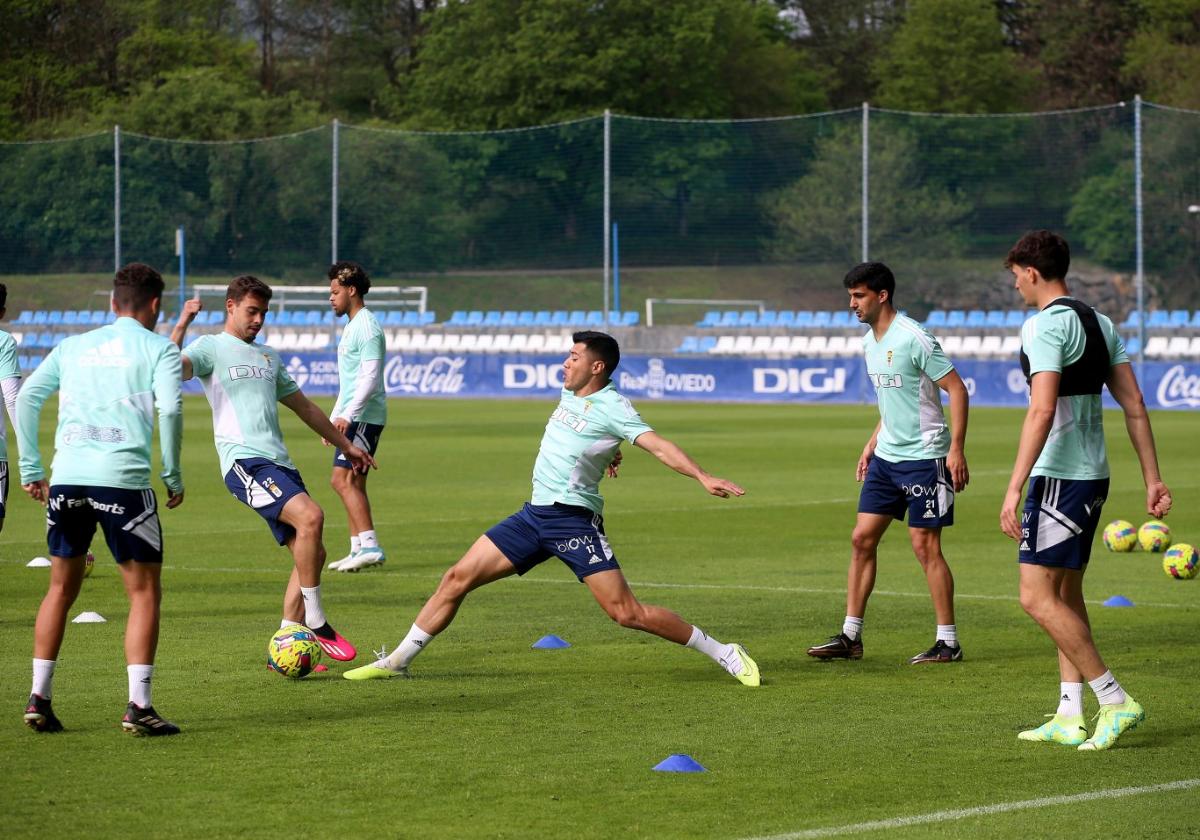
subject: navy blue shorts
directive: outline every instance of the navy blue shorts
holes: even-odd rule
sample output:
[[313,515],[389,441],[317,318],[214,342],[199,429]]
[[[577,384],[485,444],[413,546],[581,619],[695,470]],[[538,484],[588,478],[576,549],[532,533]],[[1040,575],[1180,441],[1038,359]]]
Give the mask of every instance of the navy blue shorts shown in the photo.
[[162,563],[162,537],[155,494],[152,489],[140,490],[78,485],[50,484],[47,508],[47,539],[50,555],[58,557],[76,557],[85,555],[89,550],[97,525],[102,529],[109,549],[118,564],[131,560],[143,563]]
[[947,472],[944,458],[899,462],[890,462],[876,456],[871,459],[860,495],[858,512],[891,516],[896,519],[903,519],[907,510],[909,528],[937,528],[953,525],[954,488]]
[[558,556],[575,574],[579,580],[597,572],[620,568],[604,534],[603,517],[586,508],[561,504],[537,505],[526,503],[521,510],[489,529],[486,535],[522,575],[552,556]]
[[279,519],[282,509],[290,499],[297,495],[307,493],[306,488],[298,471],[284,467],[268,459],[262,458],[236,459],[234,465],[225,476],[225,483],[235,498],[255,510],[268,524],[279,545],[284,545],[295,533],[294,529]]
[[1089,562],[1091,547],[1109,489],[1109,479],[1075,480],[1035,476],[1030,479],[1027,495],[1021,517],[1022,537],[1019,547],[1018,559],[1020,563],[1078,570],[1084,569]]
[[[372,455],[376,452],[381,435],[384,428],[382,424],[351,422],[345,433],[352,443]],[[336,449],[332,464],[335,468],[352,469],[352,466],[341,450]]]
[[9,490],[9,473],[7,461],[0,461],[0,521],[6,517],[6,507]]

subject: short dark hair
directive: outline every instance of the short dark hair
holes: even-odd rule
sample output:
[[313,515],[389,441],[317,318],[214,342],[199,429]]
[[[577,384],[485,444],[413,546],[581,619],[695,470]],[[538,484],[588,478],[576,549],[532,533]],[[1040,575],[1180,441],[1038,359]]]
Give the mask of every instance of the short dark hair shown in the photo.
[[342,287],[354,287],[361,298],[367,294],[371,286],[370,278],[362,266],[352,261],[339,261],[330,266],[328,273],[328,280],[337,280]]
[[1036,268],[1043,278],[1049,280],[1065,280],[1070,264],[1070,249],[1066,240],[1059,234],[1043,229],[1028,232],[1022,236],[1009,252],[1006,258],[1005,267],[1010,268],[1015,265],[1025,268]]
[[883,262],[864,262],[855,266],[845,275],[844,284],[847,291],[857,286],[864,285],[873,292],[888,291],[888,302],[894,304],[895,284],[895,278],[891,270]]
[[251,275],[237,276],[229,285],[226,294],[226,299],[231,300],[237,305],[244,297],[251,295],[260,298],[265,303],[269,303],[273,294],[272,290],[266,283]]
[[157,298],[161,298],[165,285],[162,277],[155,269],[148,265],[134,262],[124,266],[115,273],[113,284],[113,299],[118,310],[126,312],[142,308]]
[[620,362],[620,352],[618,342],[610,335],[598,331],[586,330],[573,333],[572,337],[573,343],[583,343],[588,351],[604,363],[606,376],[611,379],[613,372]]
[[0,309],[6,308],[7,298],[7,287],[5,283],[0,283]]

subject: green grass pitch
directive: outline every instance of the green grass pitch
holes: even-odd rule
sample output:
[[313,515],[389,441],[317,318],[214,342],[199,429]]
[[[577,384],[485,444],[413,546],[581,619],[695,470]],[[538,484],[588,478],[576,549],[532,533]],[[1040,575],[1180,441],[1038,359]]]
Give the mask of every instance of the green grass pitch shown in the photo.
[[[933,642],[933,613],[902,525],[885,537],[861,662],[818,663],[803,652],[841,627],[849,536],[857,497],[853,465],[876,420],[873,406],[640,405],[647,420],[711,471],[745,485],[744,499],[718,500],[629,446],[619,480],[605,480],[609,540],[641,599],[671,607],[721,640],[743,642],[762,667],[764,687],[745,689],[700,654],[612,624],[557,560],[471,595],[455,623],[415,663],[412,680],[352,684],[331,673],[293,682],[265,670],[265,644],[277,625],[290,560],[256,516],[229,497],[218,473],[206,403],[186,399],[185,504],[162,515],[168,551],[154,704],[184,729],[176,739],[133,739],[118,730],[127,688],[121,644],[126,608],[117,570],[99,541],[97,567],[72,612],[98,610],[109,623],[69,626],[55,681],[54,705],[68,732],[38,737],[20,724],[28,691],[32,626],[47,574],[23,564],[45,550],[42,512],[14,486],[0,545],[0,665],[2,681],[0,835],[9,838],[84,837],[744,837],[784,834],[1056,796],[1197,779],[1200,731],[1195,715],[1200,582],[1173,582],[1162,573],[1159,555],[1107,553],[1098,541],[1086,587],[1100,650],[1122,683],[1147,707],[1148,721],[1110,752],[1094,754],[1015,740],[1057,703],[1054,648],[1017,604],[1015,546],[998,532],[998,512],[1023,413],[993,408],[972,411],[968,449],[972,479],[943,542],[957,582],[962,665],[913,668],[904,661]],[[442,572],[482,531],[528,499],[530,469],[551,402],[395,401],[369,492],[389,563],[359,575],[326,574],[323,591],[331,620],[369,656],[398,642]],[[885,823],[887,837],[1183,837],[1196,830],[1200,787],[915,824]],[[1153,420],[1175,509],[1168,520],[1177,541],[1200,542],[1195,413],[1156,413]],[[332,559],[346,553],[346,520],[328,482],[330,453],[285,410],[289,448],[327,515],[326,542]],[[1144,521],[1144,491],[1119,414],[1108,415],[1114,483],[1105,518]],[[671,753],[688,753],[710,770],[703,774],[663,774],[650,768]],[[569,650],[531,651],[531,643],[550,632],[569,640]],[[1100,607],[1114,593],[1131,598],[1134,608]],[[49,454],[52,406],[46,406],[42,451]]]

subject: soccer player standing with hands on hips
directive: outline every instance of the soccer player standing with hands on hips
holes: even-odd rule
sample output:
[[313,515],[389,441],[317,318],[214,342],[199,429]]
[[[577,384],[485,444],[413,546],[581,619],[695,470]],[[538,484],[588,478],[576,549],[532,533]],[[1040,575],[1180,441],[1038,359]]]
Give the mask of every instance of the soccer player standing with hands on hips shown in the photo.
[[[1106,385],[1124,413],[1126,428],[1141,466],[1148,513],[1163,518],[1173,505],[1170,492],[1161,480],[1152,430],[1141,392],[1124,347],[1110,319],[1070,296],[1065,280],[1070,260],[1069,244],[1058,235],[1044,229],[1025,234],[1010,251],[1005,263],[1015,278],[1015,287],[1025,303],[1040,310],[1021,327],[1021,363],[1029,382],[1030,403],[1021,431],[1016,459],[1000,514],[1001,531],[1019,543],[1020,599],[1023,608],[1054,641],[1058,649],[1061,702],[1048,723],[1017,735],[1024,740],[1057,743],[1085,750],[1106,750],[1146,717],[1142,706],[1125,692],[1101,658],[1093,640],[1082,588],[1094,534],[1110,487],[1100,392]],[[1081,700],[1086,679],[1101,704],[1092,736],[1087,737]],[[1028,491],[1021,510],[1022,492],[1028,479]]]
[[[9,417],[15,428],[16,422],[16,402],[21,383],[17,344],[12,335],[6,331],[0,329],[0,392]],[[7,436],[3,415],[0,415],[0,531],[3,528],[9,491],[9,466],[7,448]],[[0,320],[6,320],[7,286],[0,282]]]
[[699,482],[709,494],[724,498],[744,495],[743,488],[707,473],[676,445],[657,434],[644,422],[628,400],[616,391],[610,379],[620,360],[618,344],[609,334],[584,330],[573,335],[574,344],[565,360],[561,400],[547,423],[533,471],[533,496],[523,509],[489,529],[445,575],[398,647],[379,661],[344,673],[346,679],[361,680],[406,676],[409,663],[450,624],[467,595],[476,588],[514,574],[523,574],[555,554],[567,564],[611,618],[626,627],[641,630],[701,651],[746,686],[760,685],[759,668],[740,644],[722,644],[663,607],[640,603],[631,590],[606,539],[598,484],[606,472],[615,478],[622,439],[655,455],[664,465]]
[[[124,730],[138,736],[176,735],[180,728],[159,716],[151,703],[151,683],[159,631],[163,546],[156,499],[150,480],[154,413],[157,408],[164,483],[168,492],[167,508],[176,508],[185,498],[180,469],[182,414],[179,348],[155,333],[164,283],[157,270],[136,262],[120,269],[113,280],[112,308],[118,317],[115,323],[63,340],[30,376],[18,398],[17,428],[23,489],[34,499],[47,505],[48,543],[51,556],[50,584],[36,618],[33,666],[33,690],[23,718],[30,728],[45,733],[64,729],[51,707],[52,681],[69,610],[81,590],[87,552],[98,524],[119,567],[130,605],[124,641],[129,684],[129,702],[121,722]],[[48,483],[37,443],[42,404],[57,390],[60,394],[52,477]]]
[[[287,372],[274,348],[254,342],[264,323],[272,292],[269,286],[253,276],[237,276],[227,288],[225,328],[221,333],[202,336],[182,350],[182,380],[198,377],[212,408],[215,441],[225,482],[234,497],[257,512],[267,522],[278,544],[287,546],[295,561],[285,594],[281,627],[300,623],[313,631],[326,654],[339,661],[353,660],[357,649],[333,629],[324,613],[319,582],[326,555],[323,543],[324,512],[308,494],[301,476],[289,458],[279,425],[277,403],[283,403],[317,434],[340,448],[355,469],[363,470],[376,465],[372,457],[347,439],[303,392]],[[181,347],[188,327],[200,310],[200,300],[187,301],[170,339]]]
[[[372,284],[364,269],[355,262],[343,261],[331,266],[328,271],[331,307],[336,317],[349,316],[338,347],[339,393],[331,418],[333,425],[360,448],[374,456],[387,418],[387,402],[383,376],[386,349],[383,332],[373,313],[366,307],[364,299]],[[331,485],[342,500],[349,522],[351,553],[329,564],[330,569],[346,573],[385,563],[385,555],[378,541],[366,492],[368,473],[354,470],[341,449],[334,455]]]
[[[895,276],[884,263],[870,262],[857,265],[844,277],[850,307],[860,322],[871,328],[864,338],[866,367],[877,396],[880,419],[857,462],[856,479],[863,482],[852,540],[852,555],[848,575],[847,607],[842,632],[806,651],[818,659],[862,659],[863,652],[862,630],[867,602],[875,584],[878,546],[891,521],[908,516],[909,539],[924,572],[936,615],[936,635],[933,647],[910,658],[910,664],[958,662],[963,658],[954,617],[954,580],[940,546],[942,529],[953,524],[954,496],[968,485],[969,474],[964,452],[969,404],[967,389],[935,338],[917,322],[894,309]],[[948,429],[942,408],[940,390],[949,394],[951,422]]]

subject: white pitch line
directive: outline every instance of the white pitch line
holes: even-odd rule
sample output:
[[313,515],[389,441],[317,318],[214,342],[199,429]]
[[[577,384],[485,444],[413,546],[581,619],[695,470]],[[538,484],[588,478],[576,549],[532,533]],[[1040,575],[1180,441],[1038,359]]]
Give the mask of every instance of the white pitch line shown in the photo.
[[753,838],[753,840],[808,840],[818,838],[841,836],[978,817],[1024,810],[1080,803],[1090,801],[1189,789],[1200,787],[1200,778],[1195,778],[1153,785],[1100,790],[1076,794],[1055,796],[967,808],[940,811],[924,814],[822,828],[817,828],[782,834]]

